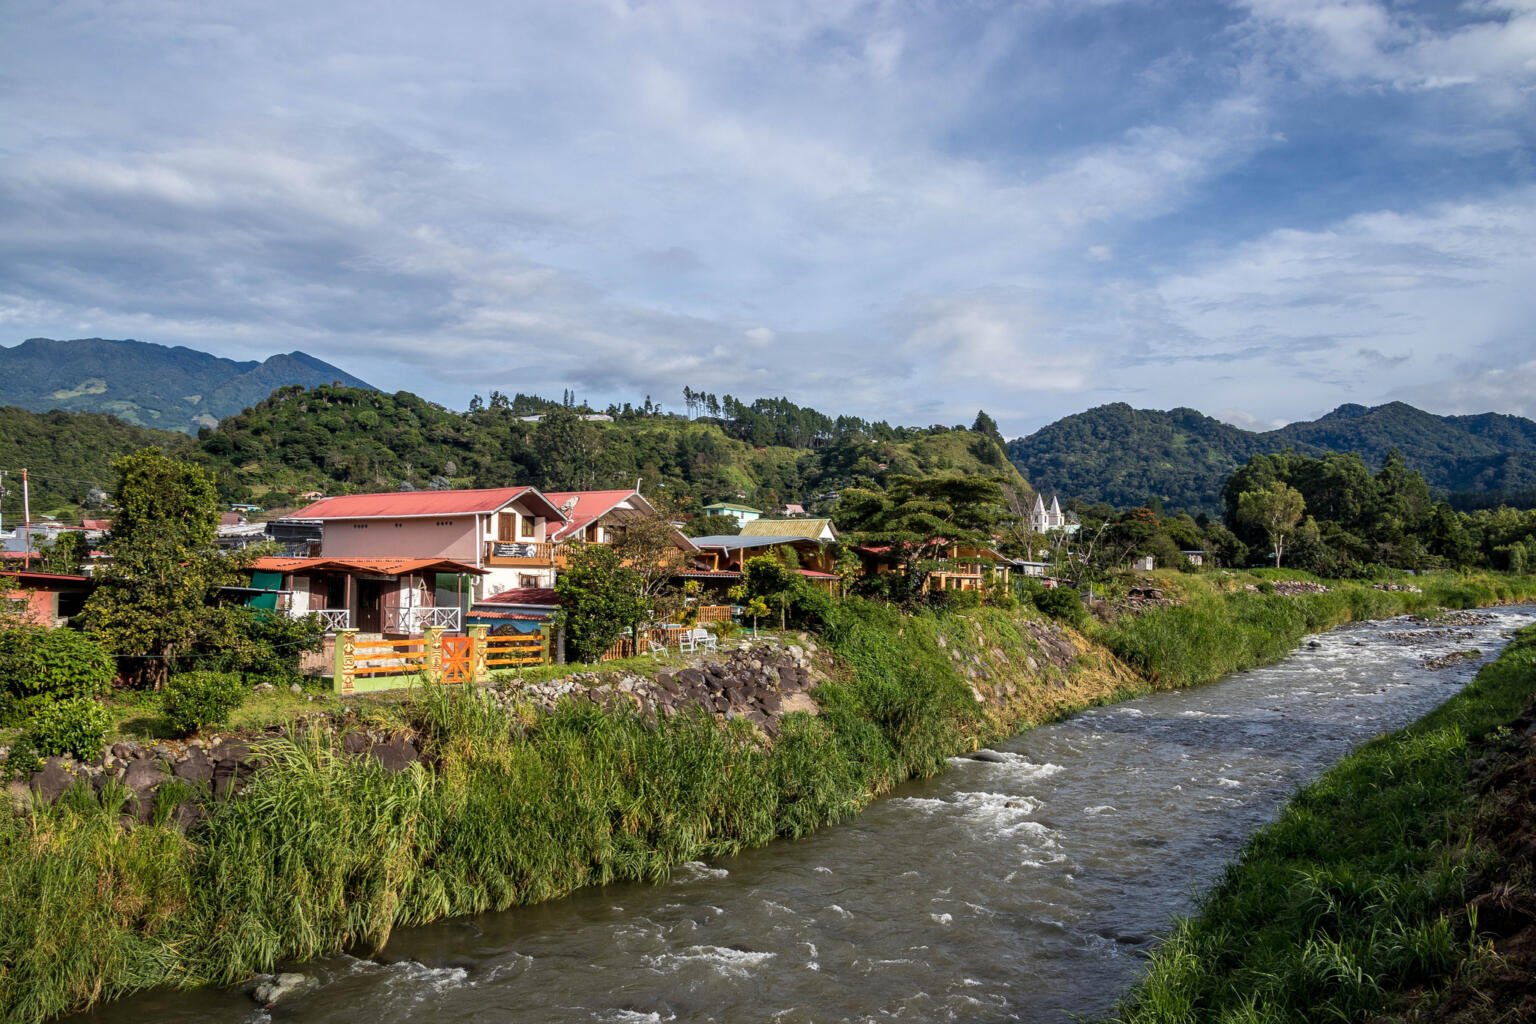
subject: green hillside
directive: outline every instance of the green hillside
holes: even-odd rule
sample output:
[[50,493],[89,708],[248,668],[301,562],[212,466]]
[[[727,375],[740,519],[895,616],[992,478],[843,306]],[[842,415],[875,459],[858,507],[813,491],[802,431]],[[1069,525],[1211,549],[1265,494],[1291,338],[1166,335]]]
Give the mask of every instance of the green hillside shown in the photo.
[[36,413],[13,407],[0,407],[0,470],[5,471],[8,494],[0,496],[0,508],[8,525],[19,520],[22,505],[20,470],[28,467],[31,486],[31,507],[34,515],[55,513],[73,517],[86,503],[92,489],[110,490],[117,478],[110,465],[117,456],[154,444],[173,452],[186,453],[195,449],[194,441],[183,434],[138,427],[102,413]]
[[645,493],[704,504],[720,500],[744,501],[767,510],[790,501],[815,506],[819,498],[856,482],[880,484],[897,474],[998,475],[1025,492],[1027,485],[992,435],[944,426],[918,429],[831,419],[781,400],[728,404],[732,413],[697,419],[628,407],[608,410],[613,422],[592,422],[562,404],[527,396],[473,403],[469,413],[457,413],[405,392],[394,394],[324,385],[314,389],[286,388],[199,436],[201,455],[218,472],[227,497],[271,506],[294,505],[301,493],[490,486],[529,482],[546,489],[584,489],[633,486],[638,480]]
[[1536,496],[1536,422],[1500,414],[1441,417],[1398,402],[1372,408],[1347,404],[1314,421],[1294,423],[1271,432],[1246,431],[1189,409],[1137,410],[1117,402],[1068,417],[1008,444],[1009,457],[1043,492],[1128,508],[1156,501],[1168,509],[1220,514],[1222,480],[1254,455],[1291,450],[1314,457],[1331,451],[1358,454],[1372,467],[1379,467],[1392,449],[1401,452],[1408,466],[1423,474],[1430,486],[1462,505],[1495,504],[1504,499],[1529,504]]

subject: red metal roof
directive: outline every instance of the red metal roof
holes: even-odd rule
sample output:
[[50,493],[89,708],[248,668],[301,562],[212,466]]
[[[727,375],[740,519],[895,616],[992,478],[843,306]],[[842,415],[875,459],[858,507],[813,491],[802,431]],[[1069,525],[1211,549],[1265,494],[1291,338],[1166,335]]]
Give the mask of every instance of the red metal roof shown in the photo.
[[808,578],[817,579],[839,579],[840,577],[835,574],[811,570],[802,569],[796,570],[799,574]]
[[553,606],[560,603],[555,589],[526,587],[506,590],[482,599],[477,604]]
[[15,578],[24,584],[31,583],[35,584],[58,583],[92,583],[92,578],[82,575],[49,573],[51,572],[23,570],[14,570],[6,573],[7,578]]
[[255,559],[249,567],[254,570],[290,573],[301,572],[334,571],[396,576],[428,571],[485,575],[488,571],[464,562],[448,559],[389,557],[354,557],[342,558],[269,556]]
[[[544,495],[552,504],[561,510],[566,519],[566,524],[549,531],[550,540],[557,541],[581,533],[590,524],[630,497],[639,497],[644,500],[635,489],[620,490],[573,492],[551,492]],[[568,509],[566,503],[572,503]]]
[[336,496],[321,499],[287,517],[297,519],[347,519],[424,517],[495,512],[515,500],[528,494],[549,507],[545,518],[560,521],[564,519],[557,506],[533,487],[522,486],[484,489],[390,492]]

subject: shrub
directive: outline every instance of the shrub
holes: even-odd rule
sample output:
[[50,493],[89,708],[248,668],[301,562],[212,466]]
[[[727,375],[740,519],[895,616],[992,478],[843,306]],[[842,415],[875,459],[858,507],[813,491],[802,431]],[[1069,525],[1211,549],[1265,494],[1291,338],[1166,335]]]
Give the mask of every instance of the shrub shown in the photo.
[[1080,596],[1076,590],[1068,587],[1059,587],[1052,589],[1041,589],[1033,598],[1036,608],[1049,617],[1080,628],[1086,623],[1087,615]]
[[224,724],[234,710],[240,706],[246,695],[245,687],[239,677],[232,673],[204,672],[191,672],[173,676],[166,685],[162,700],[163,713],[173,728],[183,735],[189,735],[205,728]]
[[73,697],[61,700],[50,700],[38,705],[12,750],[12,759],[28,760],[29,751],[33,762],[49,756],[73,755],[86,762],[100,757],[111,721],[107,710],[95,699],[87,697]]
[[115,662],[98,644],[82,634],[66,628],[52,629],[21,627],[0,631],[0,717],[10,721],[23,721],[43,704],[59,699],[97,697],[110,688],[115,670]]

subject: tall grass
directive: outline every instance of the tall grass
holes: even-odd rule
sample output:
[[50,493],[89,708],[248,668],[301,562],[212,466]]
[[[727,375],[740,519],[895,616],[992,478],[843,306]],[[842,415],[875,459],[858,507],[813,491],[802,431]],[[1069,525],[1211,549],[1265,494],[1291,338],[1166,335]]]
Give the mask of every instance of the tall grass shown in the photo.
[[1192,920],[1181,922],[1155,953],[1149,972],[1114,1019],[1125,1024],[1186,1024],[1197,1021],[1246,1021],[1281,1024],[1328,1020],[1363,1020],[1386,1011],[1410,989],[1444,983],[1476,949],[1476,938],[1457,927],[1466,877],[1488,853],[1475,845],[1472,829],[1476,806],[1470,782],[1469,742],[1518,717],[1536,692],[1536,627],[1529,627],[1460,694],[1412,727],[1367,744],[1298,795],[1274,824],[1257,834]]
[[1273,593],[1223,592],[1197,578],[1185,578],[1182,603],[1123,617],[1100,630],[1097,637],[1156,688],[1173,689],[1208,683],[1237,671],[1274,662],[1290,652],[1304,636],[1350,622],[1446,608],[1471,608],[1536,598],[1536,577],[1503,577],[1446,573],[1410,579],[1422,592],[1382,591],[1366,584],[1334,581],[1326,593],[1283,596]]

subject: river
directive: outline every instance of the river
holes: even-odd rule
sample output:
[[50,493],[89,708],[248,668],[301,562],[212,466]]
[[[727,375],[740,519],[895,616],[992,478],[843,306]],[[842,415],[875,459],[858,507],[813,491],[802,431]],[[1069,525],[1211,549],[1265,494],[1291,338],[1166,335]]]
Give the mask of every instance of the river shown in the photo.
[[[72,1019],[78,1022],[250,1022],[479,1024],[521,1022],[1067,1022],[1070,1014],[1102,1014],[1132,985],[1157,939],[1296,789],[1369,737],[1413,722],[1456,692],[1536,611],[1523,607],[1457,615],[1452,626],[1401,619],[1351,625],[1309,640],[1281,664],[1232,676],[1212,686],[1127,701],[1021,734],[979,759],[957,757],[939,778],[907,784],[848,823],[718,862],[687,864],[662,886],[628,884],[583,891],[564,901],[400,931],[379,958],[336,957],[298,967],[320,985],[265,1012],[240,989],[145,993]],[[1481,657],[1434,670],[1425,659],[1475,647]]]

